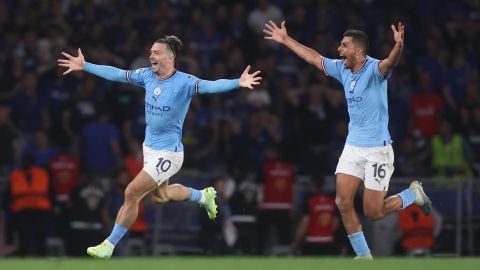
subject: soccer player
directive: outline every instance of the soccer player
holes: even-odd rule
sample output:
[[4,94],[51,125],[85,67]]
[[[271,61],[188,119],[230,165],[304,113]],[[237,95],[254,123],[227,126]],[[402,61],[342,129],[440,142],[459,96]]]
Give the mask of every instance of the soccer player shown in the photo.
[[252,89],[255,85],[259,85],[262,78],[258,76],[260,70],[249,74],[250,66],[247,66],[240,78],[231,80],[223,79],[212,81],[202,80],[175,69],[175,60],[183,44],[176,36],[167,36],[157,40],[152,45],[149,59],[152,66],[135,70],[123,70],[110,66],[96,65],[85,61],[82,51],[78,48],[78,56],[74,57],[68,53],[62,52],[65,59],[58,59],[59,66],[68,68],[63,74],[83,70],[108,80],[127,83],[144,88],[146,92],[145,99],[146,129],[143,147],[144,161],[144,166],[142,170],[126,188],[124,202],[118,213],[113,231],[109,237],[99,245],[87,248],[87,254],[97,258],[110,258],[116,245],[137,218],[139,202],[148,194],[152,194],[152,202],[160,204],[172,201],[189,201],[196,202],[206,209],[209,218],[213,219],[217,216],[216,191],[212,186],[200,191],[177,184],[169,185],[168,181],[181,167],[184,155],[182,141],[182,128],[189,105],[193,96],[199,94],[224,92],[241,87],[246,87]]
[[306,61],[315,66],[326,74],[338,80],[343,86],[348,108],[349,118],[349,131],[344,148],[336,169],[336,203],[338,208],[349,239],[358,259],[373,259],[362,231],[362,226],[353,205],[354,197],[360,185],[364,183],[363,209],[364,213],[369,219],[378,220],[395,211],[404,209],[409,205],[415,202],[420,207],[425,215],[429,215],[431,210],[431,202],[424,192],[420,182],[413,181],[408,188],[397,194],[384,199],[388,190],[390,178],[394,169],[394,156],[388,126],[387,80],[392,69],[398,64],[404,45],[404,26],[399,22],[397,27],[391,25],[395,44],[388,57],[382,60],[375,59],[367,55],[368,41],[366,34],[358,30],[349,30],[345,32],[338,48],[340,59],[328,59],[317,52],[301,44],[289,36],[284,22],[278,27],[274,22],[270,21],[264,26],[265,39],[273,40],[284,45]]

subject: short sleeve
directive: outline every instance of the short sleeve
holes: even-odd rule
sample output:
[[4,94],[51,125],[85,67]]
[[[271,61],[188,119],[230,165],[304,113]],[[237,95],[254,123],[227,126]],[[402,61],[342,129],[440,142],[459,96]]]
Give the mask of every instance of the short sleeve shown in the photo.
[[185,82],[186,87],[188,92],[190,96],[198,95],[199,94],[198,87],[200,81],[202,81],[198,78],[192,75],[188,74],[186,77]]
[[129,84],[141,87],[144,87],[145,85],[144,80],[145,82],[145,77],[147,73],[148,68],[139,68],[141,69],[131,70],[127,70],[126,73],[126,77],[127,81]]
[[324,71],[327,76],[330,76],[336,79],[341,82],[342,82],[341,75],[341,71],[343,63],[341,60],[337,59],[331,59],[323,57],[322,60],[322,66]]
[[382,81],[389,78],[389,77],[391,73],[385,75],[381,72],[379,68],[380,60],[375,60],[373,67],[374,70],[373,71],[375,78],[376,78],[380,81]]

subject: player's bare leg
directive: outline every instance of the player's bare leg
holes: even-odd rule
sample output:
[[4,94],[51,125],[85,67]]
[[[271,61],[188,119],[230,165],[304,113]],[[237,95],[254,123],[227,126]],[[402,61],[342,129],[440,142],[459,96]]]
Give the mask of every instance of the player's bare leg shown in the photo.
[[198,190],[191,188],[186,187],[180,184],[175,184],[169,185],[167,180],[156,189],[152,191],[152,202],[157,204],[161,204],[166,203],[170,201],[186,201],[186,200],[199,203],[201,207],[205,208],[210,219],[215,219],[217,214],[217,206],[215,201],[216,197],[216,190],[212,187],[208,187],[202,190]]
[[421,184],[417,181],[413,181],[408,189],[405,190],[400,193],[384,199],[386,192],[373,190],[365,188],[363,199],[363,209],[366,217],[373,220],[378,220],[392,213],[403,209],[412,203],[418,204],[425,215],[429,215],[431,211],[431,202],[424,192]]
[[349,175],[341,173],[336,174],[336,197],[335,201],[339,210],[344,226],[346,231],[349,235],[361,231],[362,227],[357,214],[354,207],[354,198],[356,193],[362,182],[359,178]]
[[366,188],[365,187],[363,197],[363,210],[366,217],[372,220],[377,220],[382,218],[393,212],[400,210],[402,207],[402,199],[398,195],[394,195],[389,197],[385,199],[387,192],[385,191],[379,191]]
[[153,203],[160,204],[166,203],[170,201],[184,201],[190,198],[192,192],[191,189],[179,184],[175,184],[169,185],[168,180],[167,180],[158,187],[151,192],[152,197],[151,198]]
[[125,196],[124,203],[118,212],[114,228],[110,236],[99,245],[87,248],[87,252],[90,256],[98,258],[107,259],[111,257],[114,247],[127,231],[137,218],[138,214],[138,206],[143,197],[157,187],[156,184],[152,177],[142,170],[127,187],[125,190]]
[[372,258],[362,230],[362,226],[354,207],[354,198],[356,193],[362,182],[359,178],[349,175],[341,173],[337,173],[336,178],[336,197],[335,201],[339,210],[343,223],[349,239],[354,250],[357,255],[356,259],[370,259]]

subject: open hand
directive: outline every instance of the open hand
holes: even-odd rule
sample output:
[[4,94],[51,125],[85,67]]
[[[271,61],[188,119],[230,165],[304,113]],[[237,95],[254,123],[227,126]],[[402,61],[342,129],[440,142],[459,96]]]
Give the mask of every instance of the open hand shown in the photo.
[[239,86],[242,87],[246,87],[250,89],[253,89],[255,85],[259,85],[262,78],[263,77],[257,77],[257,75],[262,71],[256,71],[249,75],[250,65],[248,65],[242,74],[239,80]]
[[263,38],[273,40],[279,43],[283,43],[288,36],[287,31],[285,25],[285,21],[282,21],[280,29],[273,21],[269,20],[269,22],[265,24],[265,29],[262,31],[267,35]]
[[398,24],[398,28],[397,30],[393,24],[392,23],[391,28],[392,29],[394,36],[394,41],[397,43],[403,43],[404,41],[404,29],[405,29],[404,25],[400,22]]
[[66,57],[66,59],[58,59],[58,65],[62,67],[67,67],[68,69],[62,74],[65,75],[73,71],[76,71],[83,70],[85,64],[85,60],[81,50],[82,49],[78,48],[78,56],[74,57],[67,53],[62,51],[62,55]]

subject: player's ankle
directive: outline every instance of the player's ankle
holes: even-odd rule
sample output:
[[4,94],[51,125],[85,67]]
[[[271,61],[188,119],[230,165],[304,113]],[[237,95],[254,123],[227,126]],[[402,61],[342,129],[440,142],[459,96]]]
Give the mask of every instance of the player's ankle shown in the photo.
[[203,205],[205,204],[207,200],[206,189],[202,189],[204,190],[201,190],[201,196],[199,200],[199,202],[202,206]]

